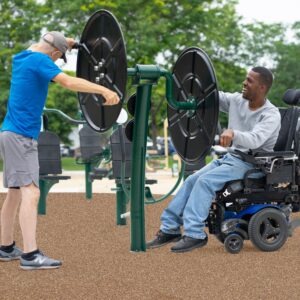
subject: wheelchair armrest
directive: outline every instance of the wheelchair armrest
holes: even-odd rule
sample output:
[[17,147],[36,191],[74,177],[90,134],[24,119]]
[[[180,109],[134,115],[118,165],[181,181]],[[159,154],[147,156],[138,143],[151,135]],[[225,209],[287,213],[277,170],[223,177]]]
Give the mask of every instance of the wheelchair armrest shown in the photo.
[[233,155],[237,155],[243,160],[254,165],[255,168],[261,169],[262,172],[266,174],[271,173],[275,165],[282,164],[283,161],[294,161],[298,159],[297,155],[292,151],[284,151],[264,152],[260,152],[253,154],[255,155],[248,154],[238,150],[234,150]]
[[249,163],[251,163],[255,165],[259,165],[263,162],[267,162],[271,161],[276,158],[279,158],[295,160],[298,159],[297,155],[292,151],[283,151],[263,152],[258,152],[253,155],[254,154],[248,154],[241,151],[234,149],[236,150],[229,152],[234,155],[238,155],[241,159]]

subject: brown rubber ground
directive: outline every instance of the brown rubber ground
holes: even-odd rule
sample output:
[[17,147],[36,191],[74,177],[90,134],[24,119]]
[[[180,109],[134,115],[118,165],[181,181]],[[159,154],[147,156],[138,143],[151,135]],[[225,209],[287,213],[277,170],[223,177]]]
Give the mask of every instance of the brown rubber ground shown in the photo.
[[[74,193],[49,193],[46,216],[39,216],[38,227],[38,240],[40,249],[50,256],[64,261],[61,269],[53,270],[25,271],[19,269],[19,261],[0,263],[0,299],[118,299],[281,299],[300,299],[300,229],[296,229],[293,235],[278,252],[265,253],[255,249],[251,242],[246,241],[243,249],[238,255],[232,255],[225,252],[223,245],[210,235],[207,247],[183,254],[177,254],[169,252],[169,245],[151,251],[134,253],[130,252],[130,226],[115,226],[115,194],[96,194],[91,202],[86,202],[84,194]],[[148,206],[145,211],[147,239],[153,238],[159,226],[159,217],[167,202]],[[16,241],[21,246],[21,240],[19,226],[17,226]],[[0,193],[0,205],[2,205],[5,195]],[[294,216],[300,217],[300,213]]]

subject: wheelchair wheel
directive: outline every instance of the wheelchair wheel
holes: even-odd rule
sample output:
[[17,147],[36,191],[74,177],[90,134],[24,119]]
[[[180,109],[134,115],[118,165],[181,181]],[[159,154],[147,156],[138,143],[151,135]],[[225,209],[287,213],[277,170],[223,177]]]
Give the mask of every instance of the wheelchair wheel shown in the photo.
[[284,244],[288,237],[288,223],[284,214],[280,210],[273,208],[265,208],[257,213],[251,217],[248,228],[249,237],[253,244],[259,249],[263,251],[275,251],[281,248]]
[[239,234],[233,233],[225,237],[224,244],[226,251],[232,254],[236,254],[240,252],[242,250],[243,246],[243,239]]

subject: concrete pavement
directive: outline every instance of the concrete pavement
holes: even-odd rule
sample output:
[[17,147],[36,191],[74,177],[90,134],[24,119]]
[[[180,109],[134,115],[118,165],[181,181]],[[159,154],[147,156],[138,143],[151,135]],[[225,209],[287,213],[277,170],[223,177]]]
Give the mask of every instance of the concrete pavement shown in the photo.
[[[85,171],[63,171],[62,175],[71,176],[71,179],[67,180],[62,180],[51,188],[50,193],[58,193],[62,192],[71,193],[85,193]],[[175,184],[177,180],[177,177],[173,177],[171,170],[160,170],[153,172],[146,172],[146,179],[156,179],[159,183],[151,185],[151,190],[153,194],[165,194],[169,192]],[[111,189],[115,187],[115,181],[105,178],[101,180],[95,180],[93,183],[93,193],[116,193]],[[5,193],[8,189],[3,188],[2,179],[3,172],[0,172],[0,178],[1,182],[0,193]]]

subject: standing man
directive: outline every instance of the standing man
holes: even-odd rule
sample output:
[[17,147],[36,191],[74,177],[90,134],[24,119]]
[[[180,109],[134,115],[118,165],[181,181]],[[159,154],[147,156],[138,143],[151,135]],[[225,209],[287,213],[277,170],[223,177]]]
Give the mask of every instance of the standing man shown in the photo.
[[[106,101],[104,105],[115,105],[120,101],[116,93],[102,86],[90,82],[84,79],[78,78],[65,74],[54,62],[61,58],[66,61],[65,53],[72,48],[75,43],[73,39],[64,37],[62,33],[55,31],[45,33],[37,44],[33,44],[27,49],[15,55],[13,59],[11,85],[7,111],[0,133],[0,150],[4,163],[3,178],[4,186],[9,189],[1,211],[1,234],[0,261],[7,261],[20,259],[20,267],[25,270],[58,268],[62,265],[61,261],[49,258],[39,250],[36,242],[37,206],[40,195],[39,186],[39,170],[37,146],[37,141],[41,126],[41,117],[46,100],[50,81],[56,82],[66,89],[79,92],[101,94]],[[13,237],[15,219],[20,205],[19,219],[23,240],[23,252],[16,246]]]
[[[162,246],[171,242],[178,242],[170,248],[172,252],[186,252],[206,245],[208,239],[204,229],[211,205],[217,191],[220,191],[224,186],[226,182],[243,178],[246,172],[255,166],[242,160],[239,155],[231,152],[225,155],[223,158],[215,160],[197,172],[188,177],[178,192],[161,215],[161,226],[155,238],[147,243],[147,248],[157,248]],[[271,152],[276,142],[281,125],[281,117],[279,111],[266,97],[268,92],[272,85],[273,79],[272,73],[267,69],[263,67],[254,67],[247,75],[243,83],[242,93],[226,93],[220,92],[220,110],[229,114],[229,119],[228,129],[225,130],[220,137],[220,145],[224,147],[231,147],[232,150],[236,149],[245,152],[252,150],[253,153],[258,152]],[[183,224],[184,233],[182,236],[180,229]]]

